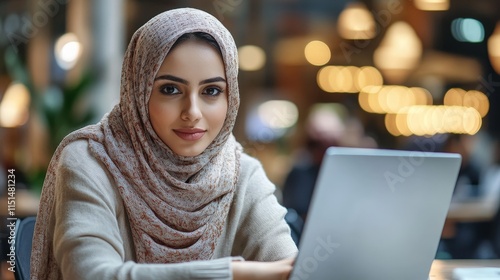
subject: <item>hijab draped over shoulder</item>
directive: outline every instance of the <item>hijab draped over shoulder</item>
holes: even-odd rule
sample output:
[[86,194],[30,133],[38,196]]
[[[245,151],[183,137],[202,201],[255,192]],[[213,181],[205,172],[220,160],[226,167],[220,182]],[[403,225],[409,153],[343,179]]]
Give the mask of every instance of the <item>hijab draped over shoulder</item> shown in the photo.
[[[122,72],[120,102],[98,123],[78,130],[68,135],[58,147],[49,165],[43,188],[34,236],[31,263],[31,274],[42,279],[57,275],[59,271],[52,252],[52,238],[49,227],[55,224],[54,212],[55,180],[62,150],[71,142],[83,139],[88,141],[89,152],[105,166],[117,187],[127,211],[134,243],[137,263],[170,263],[211,259],[230,207],[238,179],[241,148],[232,134],[239,104],[237,49],[231,34],[215,17],[200,10],[185,8],[167,11],[153,18],[134,33],[125,55]],[[201,155],[191,157],[179,156],[163,143],[153,130],[148,113],[148,104],[155,76],[171,47],[181,35],[193,32],[204,32],[210,34],[217,42],[220,47],[225,68],[228,93],[228,109],[225,122],[219,134]]]

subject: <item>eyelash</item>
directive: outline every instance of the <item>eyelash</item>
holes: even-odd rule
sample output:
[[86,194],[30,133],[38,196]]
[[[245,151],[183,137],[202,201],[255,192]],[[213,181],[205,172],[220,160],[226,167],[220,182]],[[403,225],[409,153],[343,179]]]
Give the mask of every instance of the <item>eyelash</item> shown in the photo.
[[[160,87],[160,93],[164,95],[172,95],[179,94],[180,92],[180,91],[177,87],[173,85],[167,84],[168,85],[164,85]],[[172,88],[178,92],[171,93],[164,91],[168,88]]]
[[[177,86],[171,84],[167,84],[160,87],[160,93],[164,95],[174,95],[182,93]],[[220,88],[215,86],[208,86],[210,87],[206,87],[203,91],[202,94],[206,95],[210,97],[215,97],[220,95],[224,91]],[[171,88],[175,90],[174,91],[173,93],[169,93],[165,91],[167,88]],[[216,90],[216,92],[215,94],[211,94],[207,93],[207,90]]]
[[[218,87],[211,86],[213,87],[208,87],[204,89],[203,93],[207,95],[207,96],[214,97],[219,96],[222,92],[223,94],[223,90]],[[207,90],[214,90],[218,91],[214,94],[209,94],[208,95]]]

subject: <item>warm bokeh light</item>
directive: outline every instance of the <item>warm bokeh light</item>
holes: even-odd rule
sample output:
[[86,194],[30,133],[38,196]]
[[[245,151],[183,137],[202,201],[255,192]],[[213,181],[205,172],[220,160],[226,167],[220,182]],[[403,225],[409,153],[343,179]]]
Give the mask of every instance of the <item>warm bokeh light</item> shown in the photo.
[[426,105],[432,105],[433,103],[433,98],[430,92],[426,89],[418,87],[411,87],[410,90],[415,99],[415,104]]
[[259,70],[265,65],[266,59],[265,53],[262,48],[252,45],[246,45],[239,48],[238,47],[239,66],[241,70],[250,71],[254,71]]
[[367,112],[383,114],[388,113],[398,113],[402,108],[415,105],[432,105],[432,96],[426,89],[414,87],[410,88],[402,86],[387,85],[389,86],[367,86],[362,89],[359,94],[358,99],[361,108]]
[[469,18],[458,18],[453,20],[451,26],[451,31],[454,38],[458,41],[463,42],[478,43],[483,41],[485,32],[484,29],[483,24],[479,21],[475,19]]
[[353,66],[349,66],[345,67],[341,66],[339,67],[335,67],[331,73],[330,71],[330,85],[333,92],[357,92],[357,90],[355,89],[353,80],[355,75],[357,75],[357,71],[359,71],[359,68]]
[[402,135],[397,126],[396,121],[396,114],[386,114],[384,120],[385,126],[387,130],[390,134],[394,136],[398,136]]
[[398,114],[387,114],[385,117],[385,126],[389,133],[395,136],[408,136],[412,135],[425,136],[430,136],[439,133],[444,133],[467,134],[473,135],[477,133],[481,127],[482,123],[482,119],[478,111],[472,107],[454,106],[446,106],[442,105],[438,106],[420,105],[403,108]]
[[493,33],[492,34],[489,38],[488,41],[488,53],[490,62],[495,71],[499,74],[500,74],[500,22],[497,22],[496,26]]
[[304,54],[308,62],[316,66],[321,66],[329,62],[331,57],[331,53],[330,49],[327,44],[321,41],[315,40],[310,42],[306,45],[306,46],[304,50]]
[[330,66],[323,66],[318,72],[317,79],[318,86],[323,90],[327,92],[333,92],[356,93],[366,86],[375,85],[382,85],[383,81],[382,76],[376,68],[369,66],[360,67],[350,66]]
[[29,115],[30,96],[27,88],[23,84],[19,83],[12,83],[7,89],[1,101],[0,106],[0,126],[5,127],[16,127],[25,124],[28,119]]
[[383,79],[382,75],[379,70],[374,67],[370,66],[364,66],[360,68],[360,69],[355,80],[356,84],[355,84],[357,91],[359,91],[365,87],[371,85],[382,85],[383,83]]
[[319,69],[319,70],[317,74],[317,83],[320,88],[324,91],[328,92],[332,92],[332,90],[329,83],[330,73],[334,67],[335,66],[326,66]]
[[386,33],[379,46],[374,53],[374,61],[375,65],[382,73],[389,83],[398,84],[402,84],[413,69],[417,66],[420,61],[422,53],[422,43],[413,29],[407,22],[400,21],[389,26]]
[[375,36],[376,32],[375,25],[375,20],[370,12],[363,3],[349,3],[341,13],[338,19],[338,31],[341,37],[345,39],[356,40],[362,40],[371,39]]
[[452,106],[456,106],[471,107],[477,110],[481,117],[485,117],[489,110],[490,104],[488,97],[483,93],[481,91],[475,90],[466,91],[462,89],[458,88],[453,88],[448,90],[445,94],[444,99],[444,105]]
[[422,10],[433,11],[441,11],[448,10],[450,5],[449,0],[415,0],[415,5],[418,9]]
[[79,58],[82,51],[81,49],[81,45],[76,35],[72,33],[66,33],[57,39],[54,49],[56,61],[59,66],[64,70],[68,70],[74,67]]
[[281,100],[273,100],[262,103],[258,108],[258,114],[262,122],[268,127],[273,129],[277,129],[288,128],[296,124],[298,117],[298,109],[295,104],[289,101]]

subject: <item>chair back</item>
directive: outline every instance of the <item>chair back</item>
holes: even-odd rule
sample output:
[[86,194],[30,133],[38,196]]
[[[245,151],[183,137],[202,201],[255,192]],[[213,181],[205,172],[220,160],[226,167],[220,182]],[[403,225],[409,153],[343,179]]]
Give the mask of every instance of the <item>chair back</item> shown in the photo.
[[16,262],[15,279],[18,280],[26,280],[30,279],[30,263],[32,244],[33,235],[36,218],[37,217],[32,216],[21,219],[18,219],[16,223],[15,248],[16,257],[15,264]]

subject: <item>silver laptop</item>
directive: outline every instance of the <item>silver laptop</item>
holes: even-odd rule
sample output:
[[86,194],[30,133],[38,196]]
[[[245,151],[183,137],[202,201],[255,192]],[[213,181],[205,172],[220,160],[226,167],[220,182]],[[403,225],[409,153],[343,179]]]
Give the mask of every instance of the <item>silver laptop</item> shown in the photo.
[[428,280],[430,268],[434,259],[462,159],[458,154],[406,151],[331,147],[327,150],[320,170],[304,230],[300,241],[299,252],[290,279],[297,280],[301,279],[378,280]]

